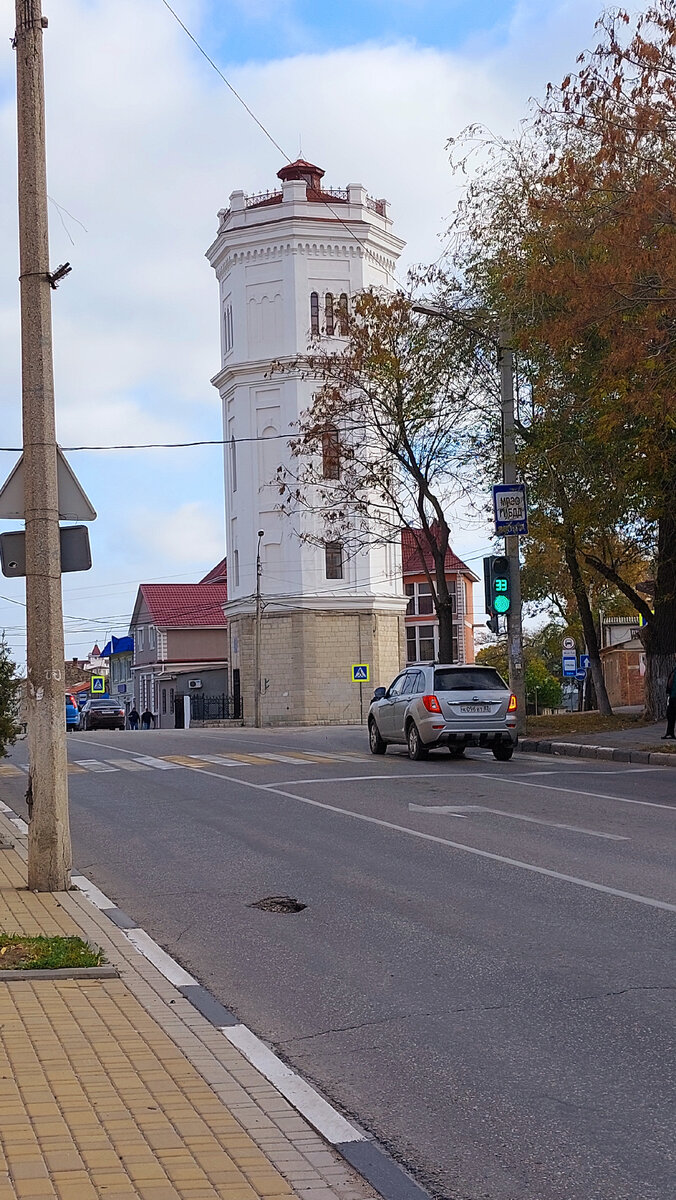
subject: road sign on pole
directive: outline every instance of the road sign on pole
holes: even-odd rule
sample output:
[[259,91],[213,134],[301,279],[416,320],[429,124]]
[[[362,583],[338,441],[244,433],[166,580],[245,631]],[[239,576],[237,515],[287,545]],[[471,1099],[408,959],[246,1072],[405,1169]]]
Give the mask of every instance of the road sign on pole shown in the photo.
[[523,483],[495,484],[492,490],[496,536],[505,536],[524,535],[528,533],[526,487]]
[[106,679],[104,675],[96,674],[92,674],[90,682],[90,691],[92,695],[103,695],[106,690]]
[[562,642],[562,646],[564,651],[574,651],[576,648],[576,644],[574,638],[568,636],[563,638]]
[[362,683],[365,682],[369,682],[370,676],[370,665],[365,663],[352,665],[352,682]]
[[580,654],[580,668],[586,670],[590,668],[590,656],[587,654]]
[[562,657],[562,673],[565,678],[573,678],[576,676],[577,668],[577,656],[574,654],[568,654],[564,653]]
[[578,668],[576,672],[576,679],[579,681],[584,681],[586,678],[586,669],[582,668]]

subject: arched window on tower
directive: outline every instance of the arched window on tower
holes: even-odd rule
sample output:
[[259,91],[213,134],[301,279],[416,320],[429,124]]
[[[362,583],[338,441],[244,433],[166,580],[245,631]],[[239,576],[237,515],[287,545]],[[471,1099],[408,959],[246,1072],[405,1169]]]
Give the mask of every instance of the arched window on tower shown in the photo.
[[319,297],[318,293],[313,291],[310,296],[311,336],[318,336],[320,332],[319,317]]
[[348,322],[348,298],[346,293],[342,293],[339,298],[338,311],[338,320],[340,336],[348,336],[349,329]]
[[334,317],[334,299],[332,293],[326,293],[325,300],[325,331],[328,336],[333,336],[335,324]]
[[340,476],[340,442],[338,429],[333,425],[328,425],[322,433],[322,470],[323,478],[338,480]]

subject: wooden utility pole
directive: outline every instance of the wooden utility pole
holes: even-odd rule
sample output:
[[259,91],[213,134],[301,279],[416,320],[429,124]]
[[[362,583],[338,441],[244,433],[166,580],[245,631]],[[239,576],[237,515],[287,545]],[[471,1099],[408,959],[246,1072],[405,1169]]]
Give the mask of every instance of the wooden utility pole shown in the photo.
[[43,31],[47,23],[42,14],[41,0],[16,0],[16,26],[18,137],[18,182],[20,265],[23,439],[24,453],[24,505],[26,534],[27,682],[28,735],[32,808],[28,839],[28,887],[35,891],[60,891],[69,888],[72,857],[69,826],[65,718],[64,650],[51,319],[51,292],[54,281],[49,268],[43,57]]
[[[525,730],[526,706],[520,571],[519,536],[506,536],[505,541],[505,553],[510,563],[511,602],[507,615],[507,640],[510,688],[517,698],[517,729],[520,734]],[[503,480],[505,484],[517,483],[516,458],[513,350],[511,346],[511,331],[508,325],[504,325],[500,334],[500,387],[502,422]]]

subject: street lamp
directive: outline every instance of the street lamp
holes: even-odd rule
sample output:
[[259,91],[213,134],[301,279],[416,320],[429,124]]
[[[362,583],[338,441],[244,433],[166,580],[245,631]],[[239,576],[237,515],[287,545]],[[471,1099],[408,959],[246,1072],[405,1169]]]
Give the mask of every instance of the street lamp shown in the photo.
[[255,621],[255,640],[254,657],[255,679],[254,706],[254,723],[256,728],[261,728],[261,615],[262,611],[261,596],[261,576],[262,572],[260,551],[261,541],[265,531],[259,530],[257,536],[256,573]]

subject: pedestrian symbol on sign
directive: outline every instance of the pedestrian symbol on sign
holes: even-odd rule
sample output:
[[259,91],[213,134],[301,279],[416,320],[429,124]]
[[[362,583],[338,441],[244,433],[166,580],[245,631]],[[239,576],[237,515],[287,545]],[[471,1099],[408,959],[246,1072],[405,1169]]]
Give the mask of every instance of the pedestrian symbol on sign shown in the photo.
[[101,675],[91,675],[90,691],[92,695],[97,694],[104,694],[106,689],[106,683],[105,676]]
[[352,682],[369,682],[370,674],[369,664],[352,664]]

